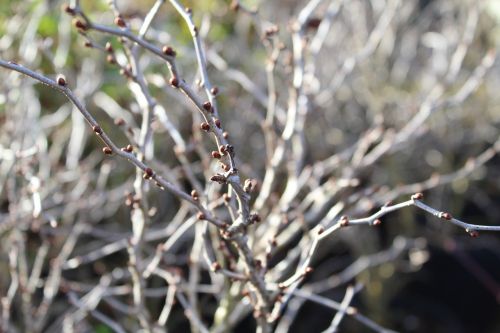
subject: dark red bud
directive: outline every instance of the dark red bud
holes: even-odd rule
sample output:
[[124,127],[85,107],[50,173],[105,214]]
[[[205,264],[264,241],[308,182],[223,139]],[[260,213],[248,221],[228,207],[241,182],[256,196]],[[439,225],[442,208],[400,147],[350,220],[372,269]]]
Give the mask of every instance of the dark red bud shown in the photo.
[[66,86],[67,84],[65,77],[63,75],[59,75],[57,78],[57,84],[60,86]]
[[203,107],[206,111],[211,112],[212,110],[212,106],[210,102],[208,101],[204,103],[203,102]]
[[178,81],[177,77],[172,77],[169,81],[170,85],[176,88],[180,87],[179,86],[179,79]]
[[451,220],[452,218],[451,214],[450,214],[446,212],[441,212],[439,215],[440,218],[447,220]]
[[174,49],[170,46],[165,46],[162,48],[162,52],[166,55],[168,56],[175,57],[176,55],[176,53]]
[[118,26],[122,28],[125,28],[126,27],[126,23],[125,22],[121,16],[119,16],[114,19],[114,23]]
[[75,18],[73,21],[73,25],[78,29],[86,31],[88,28],[87,24],[80,20]]
[[210,125],[208,123],[204,122],[200,124],[200,129],[201,129],[208,132],[210,129]]

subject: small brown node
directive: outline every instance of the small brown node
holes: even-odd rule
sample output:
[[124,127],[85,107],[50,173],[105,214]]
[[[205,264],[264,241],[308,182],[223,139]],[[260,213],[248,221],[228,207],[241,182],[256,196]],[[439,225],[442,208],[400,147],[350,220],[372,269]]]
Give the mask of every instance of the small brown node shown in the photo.
[[199,199],[199,195],[197,191],[193,189],[191,192],[191,196],[194,200],[198,200]]
[[443,212],[439,213],[439,218],[441,218],[447,220],[451,220],[452,218],[451,214],[450,214],[446,212]]
[[101,132],[103,132],[101,127],[97,125],[93,126],[92,128],[95,133],[99,135],[103,133]]
[[109,64],[116,64],[116,60],[114,56],[110,54],[111,55],[107,55],[106,60]]
[[179,86],[179,82],[178,78],[174,76],[175,77],[172,77],[169,81],[170,85],[176,88],[180,87]]
[[144,171],[144,176],[142,176],[146,179],[148,179],[152,177],[154,173],[152,169],[150,167],[146,167]]
[[202,104],[204,105],[202,105],[204,109],[208,112],[212,112],[212,104],[208,101],[204,103]]
[[423,194],[419,192],[420,193],[416,193],[411,196],[411,199],[414,200],[422,200],[424,196],[423,195]]
[[343,227],[347,227],[349,225],[349,221],[348,217],[344,215],[344,217],[343,215],[340,219],[340,225]]
[[105,155],[111,155],[112,153],[112,149],[109,147],[104,147],[102,150]]
[[117,16],[114,20],[115,25],[120,26],[118,27],[125,28],[126,26],[126,24],[124,20],[121,16]]
[[73,21],[73,24],[76,28],[84,31],[88,29],[88,28],[87,24],[80,20],[75,18]]
[[219,271],[221,269],[221,265],[217,262],[213,262],[211,266],[211,269],[215,272]]
[[57,84],[60,86],[66,86],[67,84],[65,77],[63,75],[59,75],[57,78]]
[[125,146],[127,147],[122,148],[123,151],[130,153],[133,151],[133,146],[129,144],[130,145]]
[[74,8],[73,8],[68,4],[63,4],[62,6],[62,10],[68,14],[72,16],[76,14],[75,13]]
[[200,124],[200,129],[208,132],[210,129],[210,125],[206,122],[204,122]]
[[116,124],[114,125],[121,126],[125,125],[125,120],[122,118],[118,118],[116,119],[115,119],[114,123]]
[[176,55],[176,51],[170,46],[165,46],[162,48],[162,52],[166,55],[168,56],[175,57]]
[[105,46],[105,50],[109,53],[112,53],[114,50],[111,43],[110,42],[106,42]]

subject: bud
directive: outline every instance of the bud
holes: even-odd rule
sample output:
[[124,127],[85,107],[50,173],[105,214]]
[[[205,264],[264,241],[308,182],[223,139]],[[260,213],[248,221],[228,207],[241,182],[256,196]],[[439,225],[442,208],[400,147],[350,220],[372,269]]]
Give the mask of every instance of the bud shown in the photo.
[[166,55],[171,57],[175,57],[176,56],[176,52],[175,51],[172,47],[168,46],[164,46],[162,49],[162,52]]
[[57,84],[60,86],[66,86],[67,84],[65,77],[63,75],[59,75],[57,78]]
[[476,230],[467,230],[469,229],[465,230],[468,232],[471,237],[476,238],[480,235],[479,234]]
[[233,0],[230,5],[230,9],[234,11],[238,11],[240,7],[239,2],[237,0]]
[[66,4],[63,4],[62,6],[62,10],[68,14],[72,16],[75,15],[74,7],[73,9],[70,5]]
[[179,79],[178,81],[177,77],[173,76],[175,77],[172,77],[169,81],[170,85],[176,88],[180,87],[179,86]]
[[200,129],[201,129],[208,132],[210,129],[210,125],[206,122],[204,122],[200,124]]
[[80,20],[75,18],[73,21],[73,24],[76,28],[84,31],[88,29],[88,28],[87,24]]
[[193,189],[191,192],[191,196],[194,200],[198,200],[199,199],[199,195],[197,191]]
[[130,145],[125,146],[127,147],[122,148],[123,151],[130,153],[133,151],[133,146],[129,144]]
[[349,225],[349,221],[348,217],[344,215],[344,217],[343,215],[340,219],[340,225],[343,227],[345,227]]
[[321,235],[325,230],[323,226],[320,226],[318,229],[318,235]]
[[110,53],[112,53],[114,51],[112,46],[110,42],[106,42],[105,46],[105,50]]
[[216,127],[220,129],[221,127],[221,123],[219,119],[217,117],[214,121],[214,122],[216,126]]
[[116,60],[113,55],[109,54],[111,55],[107,55],[106,60],[109,64],[115,64],[116,62]]
[[250,223],[257,223],[261,221],[261,217],[256,213],[251,213],[249,217]]
[[121,126],[125,125],[125,120],[122,118],[117,118],[114,123],[116,124],[114,125]]
[[253,187],[253,183],[251,179],[246,179],[244,183],[244,190],[246,193],[250,193],[252,191]]
[[125,22],[121,16],[117,16],[114,20],[114,23],[118,26],[122,28],[125,28],[126,27],[126,23]]
[[205,220],[206,218],[205,214],[201,213],[203,212],[198,212],[197,215],[197,219],[200,220]]
[[213,96],[216,96],[217,95],[219,91],[218,87],[214,86],[215,87],[212,87],[210,91]]
[[113,154],[112,153],[112,149],[109,147],[104,147],[102,150],[104,154],[109,155]]
[[411,199],[414,200],[422,200],[423,198],[423,194],[419,192],[420,193],[416,193],[411,196]]
[[220,159],[221,158],[221,154],[217,151],[212,151],[211,154],[212,157],[218,159]]
[[451,220],[452,218],[451,214],[450,214],[446,212],[440,212],[439,214],[439,218],[441,218],[447,220]]
[[96,125],[92,127],[93,131],[97,134],[99,135],[102,134],[102,130],[100,126]]
[[212,106],[210,102],[208,101],[204,103],[203,104],[203,108],[208,112],[212,112]]
[[226,177],[222,175],[218,174],[214,175],[209,179],[212,181],[218,182],[220,184],[225,184],[226,182]]

